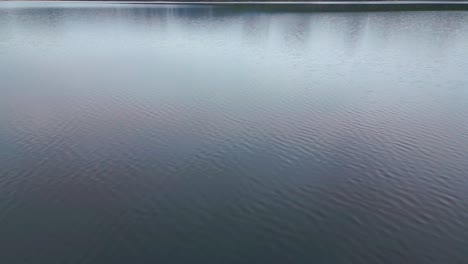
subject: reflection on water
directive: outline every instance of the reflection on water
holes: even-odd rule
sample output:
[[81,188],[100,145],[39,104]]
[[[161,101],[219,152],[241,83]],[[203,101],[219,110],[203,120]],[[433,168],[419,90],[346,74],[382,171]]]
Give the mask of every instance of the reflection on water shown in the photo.
[[5,3],[0,3],[0,239],[2,262],[9,263],[320,263],[464,263],[468,258],[468,183],[465,175],[468,170],[468,12],[301,13],[260,11],[219,6],[146,5],[83,3]]

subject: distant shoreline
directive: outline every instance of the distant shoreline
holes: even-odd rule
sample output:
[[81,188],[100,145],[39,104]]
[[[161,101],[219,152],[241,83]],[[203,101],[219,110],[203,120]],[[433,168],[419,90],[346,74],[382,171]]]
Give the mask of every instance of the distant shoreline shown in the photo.
[[147,3],[152,4],[152,3],[175,4],[228,4],[232,5],[245,4],[271,4],[280,5],[287,4],[310,5],[409,5],[413,4],[430,5],[468,5],[468,1],[464,0],[458,1],[457,0],[453,1],[434,0],[422,1],[402,0],[362,1],[349,0],[331,1],[270,1],[272,0],[264,1],[248,1],[244,0],[234,1],[193,1],[188,0],[180,1],[165,1],[151,0],[147,1],[141,0],[137,1],[125,0],[0,0],[0,2],[102,2],[113,3],[111,2],[120,3]]
[[38,0],[22,0],[4,1],[0,0],[0,3],[15,2],[38,2],[89,3],[103,3],[126,4],[142,4],[175,5],[207,5],[219,7],[230,7],[256,9],[270,11],[293,11],[298,12],[321,11],[412,11],[461,10],[468,11],[468,1],[402,1],[398,0],[394,1],[242,1],[152,1],[129,1],[109,0],[99,1],[51,0],[44,1]]

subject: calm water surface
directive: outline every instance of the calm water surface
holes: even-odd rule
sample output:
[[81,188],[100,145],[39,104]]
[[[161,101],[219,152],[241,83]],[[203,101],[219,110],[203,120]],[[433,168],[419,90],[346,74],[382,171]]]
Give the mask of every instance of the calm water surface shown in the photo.
[[0,258],[2,263],[313,263],[468,263],[468,12],[291,13],[204,6],[127,5],[91,3],[0,3]]

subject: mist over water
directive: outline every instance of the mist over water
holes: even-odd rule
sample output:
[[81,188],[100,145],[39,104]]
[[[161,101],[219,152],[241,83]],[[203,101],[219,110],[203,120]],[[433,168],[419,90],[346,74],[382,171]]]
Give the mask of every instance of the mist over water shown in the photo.
[[468,12],[379,12],[319,13],[269,12],[218,6],[109,4],[101,3],[4,3],[0,3],[0,258],[2,263],[390,263],[464,263],[468,261]]

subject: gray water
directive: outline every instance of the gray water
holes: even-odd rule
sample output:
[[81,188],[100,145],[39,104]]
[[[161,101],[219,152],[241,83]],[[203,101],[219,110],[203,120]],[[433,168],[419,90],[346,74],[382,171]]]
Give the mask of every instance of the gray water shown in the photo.
[[468,263],[468,11],[419,12],[316,13],[271,12],[219,6],[103,4],[99,3],[0,3],[0,263],[339,263]]

